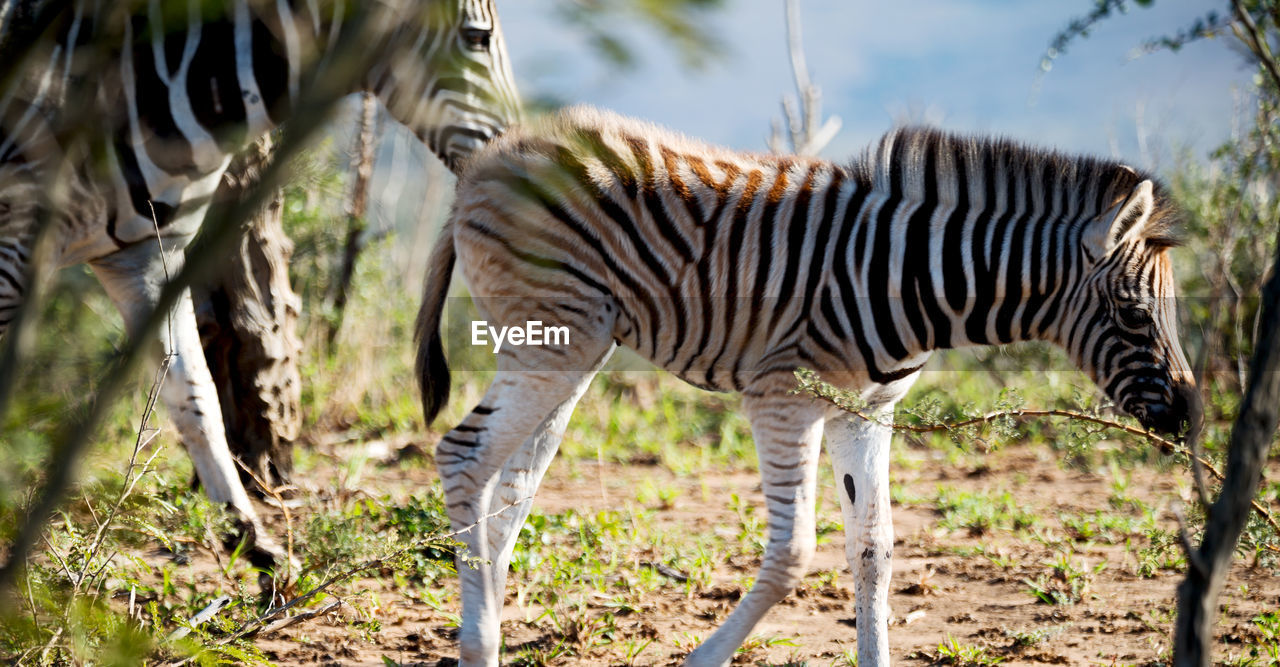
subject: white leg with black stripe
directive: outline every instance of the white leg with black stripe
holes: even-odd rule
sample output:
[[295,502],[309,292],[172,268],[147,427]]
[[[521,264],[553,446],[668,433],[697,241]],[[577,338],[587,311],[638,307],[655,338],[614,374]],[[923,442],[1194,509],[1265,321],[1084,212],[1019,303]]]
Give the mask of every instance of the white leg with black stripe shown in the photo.
[[[578,365],[567,356],[554,360],[532,348],[512,348],[501,353],[497,375],[482,400],[461,423],[443,437],[435,452],[451,524],[466,549],[457,562],[462,598],[462,624],[459,635],[461,667],[495,667],[499,664],[500,620],[507,566],[518,530],[529,510],[531,495],[559,445],[571,411],[613,346],[612,340],[607,339],[594,351],[579,346],[573,359],[598,359],[588,368],[576,370],[532,370],[542,368]],[[487,514],[515,505],[492,518]]]
[[595,373],[606,363],[614,348],[612,344],[607,352],[579,382],[570,396],[554,409],[504,465],[490,503],[486,521],[489,553],[494,555],[490,571],[495,606],[500,610],[502,606],[508,570],[518,534],[532,507],[532,499],[563,439],[569,419],[575,406],[590,385]]
[[841,413],[831,417],[826,423],[825,436],[838,491],[846,535],[846,556],[854,579],[858,664],[863,667],[875,667],[889,664],[889,646],[887,629],[890,612],[888,603],[893,542],[893,530],[889,490],[889,466],[892,429],[887,424],[892,418],[894,406],[891,402],[870,413],[874,421]]

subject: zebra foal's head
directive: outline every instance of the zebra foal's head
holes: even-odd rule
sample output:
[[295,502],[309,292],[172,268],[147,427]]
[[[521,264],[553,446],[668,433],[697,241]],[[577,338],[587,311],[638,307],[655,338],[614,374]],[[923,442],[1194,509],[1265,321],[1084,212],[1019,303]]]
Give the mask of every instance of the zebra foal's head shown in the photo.
[[1189,428],[1198,428],[1201,418],[1201,400],[1178,337],[1176,317],[1176,290],[1169,250],[1180,243],[1170,234],[1174,210],[1157,184],[1126,167],[1119,167],[1110,180],[1099,185],[1101,213],[1086,224],[1081,234],[1083,279],[1069,310],[1070,318],[1060,333],[1066,338],[1059,341],[1074,359],[1121,409],[1138,419],[1144,427],[1165,434],[1178,434]]

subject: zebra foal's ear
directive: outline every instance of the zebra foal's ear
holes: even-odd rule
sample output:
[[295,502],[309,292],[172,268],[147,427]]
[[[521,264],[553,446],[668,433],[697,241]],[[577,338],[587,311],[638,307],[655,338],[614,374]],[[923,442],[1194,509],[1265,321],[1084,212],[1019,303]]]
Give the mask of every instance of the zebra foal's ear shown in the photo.
[[1140,182],[1131,190],[1127,197],[1105,212],[1088,227],[1083,238],[1085,246],[1095,258],[1103,256],[1121,244],[1135,238],[1142,236],[1151,218],[1155,207],[1153,182],[1148,179]]

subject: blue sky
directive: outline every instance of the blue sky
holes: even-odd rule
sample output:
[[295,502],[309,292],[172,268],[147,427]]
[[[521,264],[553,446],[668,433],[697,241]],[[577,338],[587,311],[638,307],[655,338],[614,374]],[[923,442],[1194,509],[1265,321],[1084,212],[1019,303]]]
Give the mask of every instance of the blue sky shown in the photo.
[[[845,126],[823,155],[843,161],[902,118],[930,122],[955,131],[999,133],[1039,144],[1118,157],[1143,168],[1170,166],[1176,149],[1187,146],[1200,156],[1228,137],[1241,100],[1250,93],[1252,71],[1226,39],[1195,43],[1176,54],[1161,52],[1134,59],[1130,55],[1146,38],[1175,31],[1211,9],[1224,9],[1222,1],[1159,0],[1154,7],[1111,18],[1057,61],[1032,104],[1039,59],[1051,37],[1071,19],[1090,10],[1092,0],[1032,0],[1025,2],[966,0],[871,1],[800,0],[806,54],[812,78],[823,90],[825,114],[839,115]],[[640,57],[639,67],[621,72],[602,63],[579,33],[557,23],[546,2],[507,0],[499,6],[517,77],[524,92],[597,105],[657,122],[701,138],[742,149],[764,149],[771,118],[780,115],[779,96],[793,90],[786,48],[781,0],[729,0],[723,10],[708,16],[707,28],[727,46],[726,54],[699,71],[689,71],[672,48],[641,24],[635,22],[618,30]],[[1140,147],[1137,118],[1140,112],[1147,139],[1145,151]]]

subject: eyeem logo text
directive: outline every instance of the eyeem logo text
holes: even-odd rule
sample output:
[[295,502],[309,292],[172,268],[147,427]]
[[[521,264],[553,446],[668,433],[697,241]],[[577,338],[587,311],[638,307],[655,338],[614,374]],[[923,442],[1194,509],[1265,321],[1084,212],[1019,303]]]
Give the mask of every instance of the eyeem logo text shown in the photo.
[[472,345],[478,346],[482,345],[487,346],[492,339],[494,353],[498,353],[504,343],[517,346],[524,345],[534,346],[553,345],[560,346],[569,344],[569,328],[565,326],[544,326],[542,321],[527,321],[524,326],[506,326],[498,328],[490,326],[486,320],[472,321],[471,332]]

